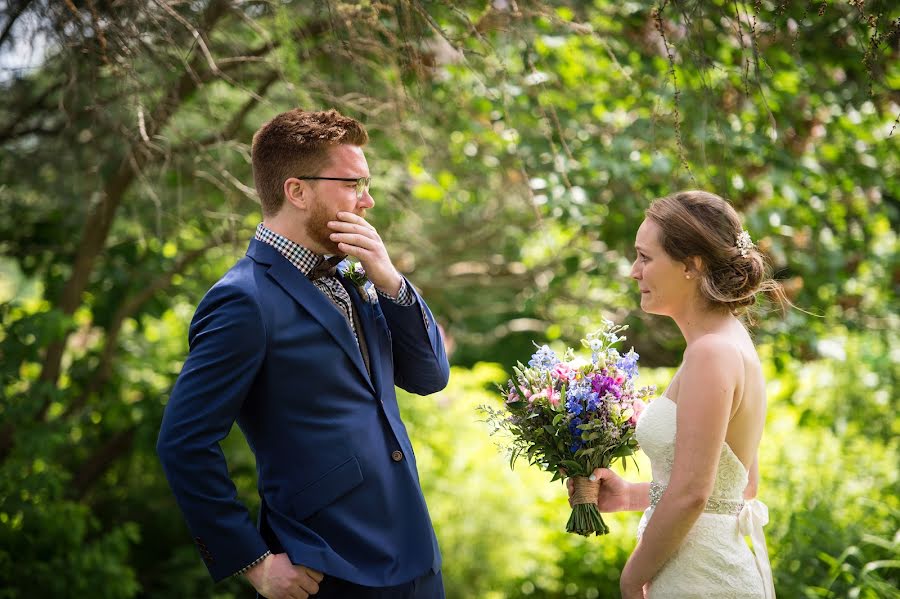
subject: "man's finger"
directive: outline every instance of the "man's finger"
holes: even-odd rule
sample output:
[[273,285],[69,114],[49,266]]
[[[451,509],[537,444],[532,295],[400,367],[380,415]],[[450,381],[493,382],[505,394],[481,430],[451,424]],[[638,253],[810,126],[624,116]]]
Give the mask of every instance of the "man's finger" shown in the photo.
[[344,243],[339,243],[338,248],[341,253],[357,259],[362,262],[364,267],[369,259],[371,259],[373,254],[371,250]]
[[378,245],[377,241],[367,236],[354,233],[332,233],[329,237],[332,241],[370,250],[375,250]]
[[314,579],[317,583],[321,583],[324,577],[323,573],[308,567],[303,566],[304,569],[310,577]]
[[319,585],[317,581],[312,578],[307,572],[301,572],[299,578],[298,584],[303,591],[311,595],[313,595],[317,593],[319,589]]
[[369,237],[379,237],[377,231],[372,227],[368,227],[359,224],[342,221],[328,221],[327,226],[335,232],[346,233],[355,233],[365,235]]
[[343,212],[338,212],[336,216],[339,220],[364,226],[367,228],[375,230],[373,229],[375,228],[362,217],[354,213],[350,212]]

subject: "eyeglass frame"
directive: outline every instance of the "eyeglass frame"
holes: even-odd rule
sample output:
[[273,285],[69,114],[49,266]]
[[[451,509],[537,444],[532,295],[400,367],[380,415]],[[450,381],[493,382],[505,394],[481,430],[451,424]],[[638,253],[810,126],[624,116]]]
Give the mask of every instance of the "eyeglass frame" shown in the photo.
[[368,191],[370,185],[371,177],[346,178],[336,177],[306,176],[294,177],[300,180],[326,180],[337,181],[356,182],[356,189],[355,189],[357,200],[361,199],[366,191]]

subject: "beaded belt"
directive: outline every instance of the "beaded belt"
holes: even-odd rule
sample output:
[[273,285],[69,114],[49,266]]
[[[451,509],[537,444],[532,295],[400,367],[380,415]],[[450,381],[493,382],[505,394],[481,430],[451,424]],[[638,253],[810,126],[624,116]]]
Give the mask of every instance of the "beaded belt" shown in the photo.
[[[738,516],[741,512],[744,506],[744,502],[711,497],[707,501],[704,512],[708,513]],[[650,506],[655,508],[667,487],[654,481],[650,483],[649,497],[650,499]]]

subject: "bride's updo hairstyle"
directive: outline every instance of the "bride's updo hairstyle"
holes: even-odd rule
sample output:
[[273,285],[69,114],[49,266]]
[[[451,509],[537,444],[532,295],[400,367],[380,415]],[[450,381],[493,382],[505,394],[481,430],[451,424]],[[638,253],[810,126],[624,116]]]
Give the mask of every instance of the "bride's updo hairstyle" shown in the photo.
[[692,190],[679,192],[654,201],[645,214],[662,229],[659,240],[664,250],[673,260],[688,263],[690,258],[699,257],[702,262],[702,271],[698,273],[700,294],[710,305],[727,310],[737,315],[756,302],[756,294],[763,291],[778,291],[781,287],[770,278],[764,258],[744,231],[739,216],[731,204],[717,195],[704,191]]

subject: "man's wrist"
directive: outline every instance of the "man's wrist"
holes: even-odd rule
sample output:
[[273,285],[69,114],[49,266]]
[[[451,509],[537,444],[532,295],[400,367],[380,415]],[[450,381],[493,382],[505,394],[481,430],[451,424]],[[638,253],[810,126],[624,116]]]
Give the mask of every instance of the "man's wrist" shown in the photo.
[[249,579],[250,581],[251,577],[251,573],[260,565],[264,562],[266,558],[272,555],[271,551],[267,550],[267,551],[255,560],[234,574],[237,575],[243,575]]
[[399,296],[403,286],[403,278],[399,273],[395,271],[394,276],[391,281],[389,281],[387,285],[382,286],[377,284],[375,286],[378,291],[391,299],[396,300]]

